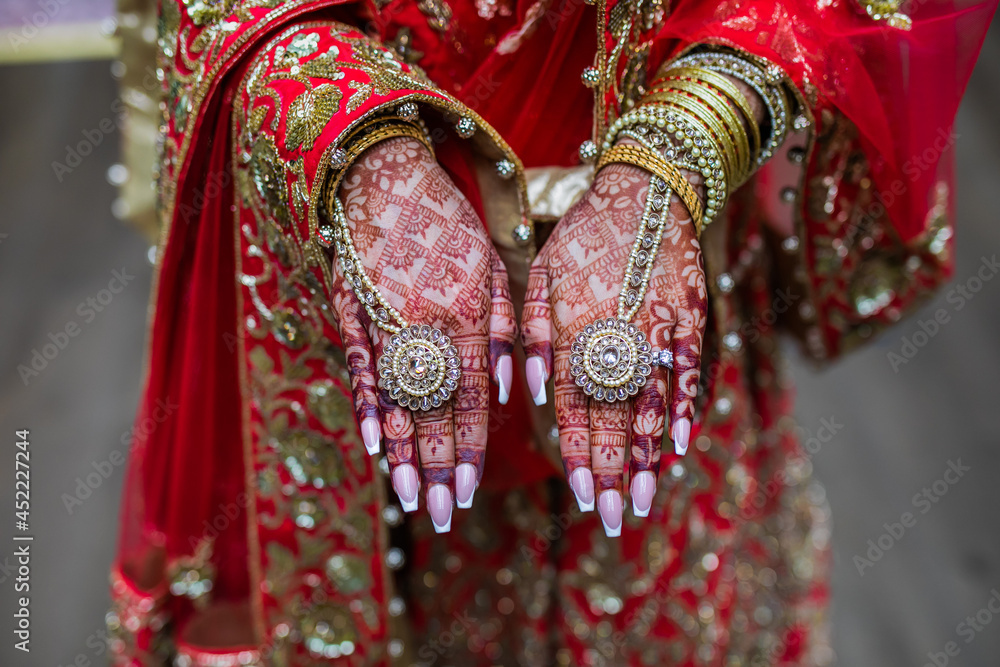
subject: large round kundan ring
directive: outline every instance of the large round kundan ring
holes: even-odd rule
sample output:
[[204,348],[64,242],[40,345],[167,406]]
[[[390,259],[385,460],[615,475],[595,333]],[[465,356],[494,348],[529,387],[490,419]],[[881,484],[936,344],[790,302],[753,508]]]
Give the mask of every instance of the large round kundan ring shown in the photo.
[[450,399],[461,377],[460,360],[457,349],[443,332],[427,325],[411,325],[392,335],[378,362],[379,386],[388,392],[389,397],[403,407],[424,411],[439,407]]
[[652,371],[653,357],[651,346],[644,334],[633,325],[615,316],[587,325],[576,337],[571,347],[570,370],[576,384],[581,387],[585,394],[599,400],[610,402],[625,400],[635,395],[646,382]]

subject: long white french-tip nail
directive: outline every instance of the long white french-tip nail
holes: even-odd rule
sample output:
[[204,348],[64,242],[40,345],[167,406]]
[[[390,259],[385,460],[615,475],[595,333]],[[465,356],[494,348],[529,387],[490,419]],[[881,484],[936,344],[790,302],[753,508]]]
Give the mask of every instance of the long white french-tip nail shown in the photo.
[[578,467],[571,475],[569,480],[570,486],[576,497],[580,511],[585,512],[593,511],[595,507],[595,501],[593,477],[591,471],[584,467]]
[[674,442],[676,454],[680,456],[685,455],[688,448],[691,429],[691,421],[685,418],[676,421],[672,430],[672,438]]
[[650,471],[641,471],[633,478],[631,486],[631,495],[633,506],[633,514],[637,517],[647,517],[649,514],[653,497],[655,490],[655,479],[653,475]]
[[373,417],[366,417],[361,424],[361,432],[364,444],[369,455],[375,455],[379,453],[381,441],[381,430],[379,420]]
[[452,514],[453,508],[451,491],[446,485],[438,483],[430,486],[427,495],[427,501],[428,509],[436,533],[444,533],[449,532],[451,528]]
[[607,537],[617,537],[621,535],[622,521],[622,500],[621,495],[618,491],[612,490],[607,490],[602,493],[599,499],[599,512]]
[[415,468],[409,464],[401,464],[394,469],[392,476],[393,487],[399,499],[404,512],[414,512],[418,507],[418,494],[419,484],[417,474]]
[[474,496],[477,486],[477,478],[476,467],[470,463],[462,463],[457,466],[456,471],[456,503],[459,508],[464,509],[471,508]]
[[498,358],[496,366],[496,372],[498,387],[498,400],[501,405],[507,405],[509,398],[509,393],[512,382],[513,363],[510,355],[503,355]]
[[526,365],[526,376],[530,391],[532,391],[533,401],[537,407],[545,404],[547,400],[546,386],[547,376],[545,368],[545,364],[541,357],[535,356],[527,358]]

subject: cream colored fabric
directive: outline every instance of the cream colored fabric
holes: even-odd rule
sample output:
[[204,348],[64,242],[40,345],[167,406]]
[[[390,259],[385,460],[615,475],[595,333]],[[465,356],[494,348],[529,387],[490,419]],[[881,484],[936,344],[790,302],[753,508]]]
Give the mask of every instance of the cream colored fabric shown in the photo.
[[583,165],[575,167],[546,167],[526,169],[527,190],[532,217],[537,220],[558,220],[580,199],[593,180],[593,165]]

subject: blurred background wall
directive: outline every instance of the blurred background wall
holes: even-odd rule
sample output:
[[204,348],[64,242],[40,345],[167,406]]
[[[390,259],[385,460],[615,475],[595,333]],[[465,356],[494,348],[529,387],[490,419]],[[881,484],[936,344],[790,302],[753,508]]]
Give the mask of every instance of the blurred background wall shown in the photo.
[[[119,154],[118,132],[102,130],[118,118],[117,90],[109,60],[0,65],[0,369],[0,666],[83,667],[105,663],[104,616],[108,603],[106,576],[115,545],[119,494],[124,472],[118,453],[124,453],[138,396],[151,268],[147,241],[114,217]],[[956,279],[925,307],[874,344],[817,374],[789,353],[799,387],[798,418],[807,436],[828,427],[810,459],[833,507],[835,564],[833,599],[834,642],[841,666],[914,667],[951,665],[989,667],[1000,665],[1000,618],[988,609],[1000,605],[1000,407],[996,385],[1000,372],[1000,277],[992,275],[971,298],[947,297],[956,284],[965,284],[1000,253],[1000,124],[1000,30],[994,22],[958,120],[959,195]],[[13,650],[12,522],[15,430],[30,429],[32,460],[32,532],[35,536],[32,578],[33,650],[29,656]],[[4,0],[0,12],[0,42],[40,3]],[[38,375],[22,378],[15,369],[51,342],[61,347]],[[95,0],[94,11],[70,15],[106,33],[100,12],[110,10],[110,1]],[[931,336],[913,336],[943,307],[950,319]],[[924,343],[908,363],[892,365],[889,355],[916,341]],[[964,471],[954,484],[942,481],[951,465]],[[896,525],[906,511],[917,521],[901,533]],[[87,43],[98,52],[107,49],[106,34]],[[927,488],[936,501],[915,498]]]

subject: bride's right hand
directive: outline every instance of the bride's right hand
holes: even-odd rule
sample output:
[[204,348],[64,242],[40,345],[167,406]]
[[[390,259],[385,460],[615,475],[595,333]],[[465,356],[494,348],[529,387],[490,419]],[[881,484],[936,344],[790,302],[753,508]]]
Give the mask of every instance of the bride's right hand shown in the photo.
[[338,192],[361,264],[388,303],[409,322],[438,328],[451,338],[460,358],[461,377],[451,399],[440,407],[420,412],[401,407],[378,387],[376,363],[391,335],[374,324],[345,278],[338,258],[334,260],[334,304],[348,361],[357,418],[368,453],[377,454],[383,438],[393,486],[406,512],[416,510],[421,479],[426,491],[426,502],[437,532],[450,530],[453,497],[462,508],[469,507],[482,476],[488,429],[490,378],[499,384],[499,402],[506,403],[512,380],[512,351],[516,325],[504,266],[472,205],[421,143],[408,137],[385,140],[366,150],[347,171]]

